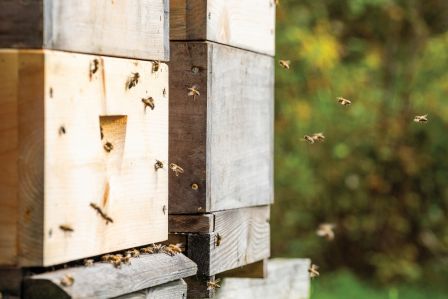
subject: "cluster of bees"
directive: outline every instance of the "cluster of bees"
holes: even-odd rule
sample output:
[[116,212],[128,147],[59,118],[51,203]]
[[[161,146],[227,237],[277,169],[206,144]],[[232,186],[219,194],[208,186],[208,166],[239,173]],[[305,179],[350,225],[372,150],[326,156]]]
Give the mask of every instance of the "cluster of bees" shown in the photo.
[[[110,263],[116,268],[121,268],[122,265],[127,265],[131,264],[131,258],[138,258],[142,254],[152,254],[163,253],[172,256],[181,253],[185,250],[184,246],[181,242],[177,244],[171,244],[167,245],[159,244],[154,244],[138,249],[132,249],[128,250],[123,253],[112,254],[108,254],[101,256],[100,261],[106,263]],[[74,277],[70,274],[65,274],[60,280],[60,285],[67,287],[72,286],[75,281]],[[90,267],[94,265],[95,261],[94,259],[85,259],[83,263],[85,267]]]
[[[334,230],[336,226],[330,223],[321,223],[316,231],[317,236],[324,238],[329,241],[334,240],[335,236]],[[302,140],[308,142],[309,144],[313,144],[317,142],[325,142],[325,136],[321,133],[315,133],[311,135],[304,135]],[[312,263],[308,271],[311,278],[315,278],[320,275],[318,271],[318,266]],[[419,123],[423,123],[428,122],[428,115],[427,114],[423,115],[416,115],[412,121]],[[337,97],[336,99],[339,104],[343,106],[350,106],[352,103],[352,101],[342,97]],[[291,68],[289,60],[278,60],[281,67],[287,70]],[[278,6],[278,0],[276,2]]]

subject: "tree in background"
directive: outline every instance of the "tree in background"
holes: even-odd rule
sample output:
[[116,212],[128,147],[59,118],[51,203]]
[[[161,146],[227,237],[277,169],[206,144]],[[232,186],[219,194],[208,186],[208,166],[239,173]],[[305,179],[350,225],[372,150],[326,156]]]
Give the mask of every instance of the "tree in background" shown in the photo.
[[[420,278],[424,270],[448,267],[448,1],[444,0],[280,0],[277,16],[277,58],[291,60],[291,70],[277,69],[276,107],[276,202],[272,211],[273,255],[310,257],[325,270],[348,267],[363,275],[374,275],[381,282]],[[321,222],[334,222],[337,226],[335,240],[330,242],[318,238],[314,232]],[[300,140],[304,135],[323,131],[327,137],[324,143],[309,144]],[[350,108],[338,105],[336,99],[339,95],[354,101]],[[412,122],[413,116],[429,114],[429,122],[424,124]]]

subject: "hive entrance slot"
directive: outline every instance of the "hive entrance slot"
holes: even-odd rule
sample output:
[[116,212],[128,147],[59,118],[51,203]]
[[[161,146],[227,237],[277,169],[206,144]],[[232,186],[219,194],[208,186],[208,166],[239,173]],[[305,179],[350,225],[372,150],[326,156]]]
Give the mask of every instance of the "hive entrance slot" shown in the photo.
[[109,175],[120,171],[124,152],[126,135],[127,117],[126,115],[114,115],[110,116],[100,116],[100,135],[101,141],[103,148],[104,153],[107,163],[107,170]]

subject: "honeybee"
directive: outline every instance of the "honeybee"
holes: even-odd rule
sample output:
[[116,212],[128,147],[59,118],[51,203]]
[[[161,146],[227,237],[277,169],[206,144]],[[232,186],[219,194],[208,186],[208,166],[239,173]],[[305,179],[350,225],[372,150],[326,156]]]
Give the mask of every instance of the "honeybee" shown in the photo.
[[130,249],[132,250],[127,250],[126,253],[126,255],[130,255],[132,257],[139,257],[140,255],[140,251],[136,249]]
[[207,284],[207,290],[214,290],[221,287],[219,283],[220,283],[221,279],[218,278],[218,279],[208,281]]
[[157,171],[159,169],[163,169],[164,165],[162,161],[158,160],[156,160],[156,162],[154,166],[155,170]]
[[98,59],[95,59],[90,62],[89,73],[89,79],[91,80],[94,74],[98,71],[99,61]]
[[142,98],[142,102],[144,103],[145,109],[146,111],[146,107],[150,107],[153,111],[155,107],[154,100],[152,97],[147,97],[149,98]]
[[61,277],[60,283],[62,286],[67,287],[72,286],[75,280],[73,276],[69,274],[66,274],[62,279]]
[[158,71],[160,66],[160,61],[153,61],[152,68],[152,72],[154,73]]
[[101,261],[106,262],[108,262],[112,259],[112,255],[108,254],[101,256]]
[[93,266],[94,262],[94,260],[92,259],[85,259],[84,262],[84,266],[88,267]]
[[58,131],[59,135],[61,135],[66,134],[66,130],[64,126],[60,126],[59,130]]
[[63,224],[58,227],[65,232],[73,232],[74,230],[71,226],[66,224]]
[[337,97],[337,99],[338,103],[339,103],[344,106],[348,106],[352,104],[353,103],[349,100],[342,97]]
[[106,142],[103,147],[105,151],[109,153],[110,152],[113,150],[113,144],[109,142]]
[[134,73],[132,73],[132,75],[128,77],[126,84],[126,89],[130,89],[136,86],[138,83],[140,76],[138,72]]
[[308,270],[310,277],[311,278],[315,278],[319,276],[321,274],[318,271],[319,267],[317,265],[313,264],[312,264]]
[[183,168],[182,168],[176,164],[174,163],[170,163],[169,165],[170,169],[174,172],[176,176],[179,176],[179,174],[185,173],[184,172]]
[[120,262],[124,264],[130,264],[130,258],[133,257],[129,254],[124,255],[126,256],[120,258]]
[[308,142],[310,144],[314,144],[315,142],[315,140],[312,136],[306,135],[305,134],[302,140]]
[[330,241],[331,239],[332,241],[335,237],[334,228],[337,227],[333,224],[329,223],[321,223],[316,231],[316,234],[321,237],[323,237]]
[[147,246],[149,247],[145,247],[140,249],[140,253],[145,254],[153,254],[154,252],[154,248],[151,246]]
[[197,99],[196,98],[196,96],[200,96],[200,93],[198,89],[197,85],[193,85],[192,87],[188,87],[187,89],[189,92],[188,91],[188,96],[193,96],[193,100]]
[[153,251],[153,253],[163,253],[166,246],[161,244],[154,244],[152,245]]
[[217,247],[221,245],[222,237],[220,234],[216,234],[215,237],[215,244]]
[[418,115],[414,117],[414,122],[427,122],[428,120],[428,114],[424,114],[426,115]]
[[177,243],[179,244],[171,244],[165,247],[164,250],[165,253],[171,256],[173,256],[182,252],[184,247],[182,243]]
[[281,66],[285,69],[289,70],[290,68],[290,60],[279,60],[279,62],[280,66]]
[[318,133],[315,133],[311,136],[315,141],[320,142],[324,142],[325,138],[325,137],[322,132]]

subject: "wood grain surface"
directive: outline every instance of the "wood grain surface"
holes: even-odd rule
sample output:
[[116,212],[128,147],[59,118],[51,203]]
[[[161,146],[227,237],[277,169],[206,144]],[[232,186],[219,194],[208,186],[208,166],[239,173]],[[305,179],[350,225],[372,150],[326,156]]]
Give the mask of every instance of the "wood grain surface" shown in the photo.
[[[140,257],[131,259],[131,264],[127,265],[122,265],[121,268],[116,268],[112,265],[107,263],[96,263],[92,266],[88,267],[81,266],[68,268],[32,276],[26,279],[24,283],[24,297],[32,299],[73,298],[110,298],[132,293],[190,276],[195,275],[197,269],[195,264],[185,256],[181,254],[170,256],[164,253],[156,254],[141,255]],[[61,286],[61,279],[67,275],[71,275],[74,279],[72,286]]]
[[[18,60],[16,74],[12,72],[1,92],[7,93],[0,103],[12,112],[17,109],[17,119],[13,117],[6,118],[5,130],[0,131],[1,137],[12,139],[10,144],[1,144],[0,159],[12,159],[3,165],[7,171],[0,176],[0,192],[5,195],[0,198],[0,219],[6,223],[2,226],[1,265],[47,266],[113,251],[166,240],[168,231],[167,207],[168,193],[168,67],[163,62],[156,73],[152,71],[153,63],[149,62],[45,50],[2,50],[0,54],[0,61]],[[152,97],[155,105],[154,110],[144,105],[141,98]],[[154,166],[156,160],[164,161],[164,168],[156,170]],[[138,77],[134,87],[129,85],[137,73]],[[109,152],[105,147],[108,142],[114,147]],[[105,215],[114,221],[106,221]],[[92,208],[92,202],[98,209]],[[14,163],[19,164],[15,170]]]
[[170,0],[170,39],[181,41],[192,40],[190,41],[207,40],[273,56],[275,55],[275,0],[265,0],[265,1],[253,0]]
[[[269,204],[273,202],[273,131],[274,109],[274,62],[271,57],[209,42],[171,42],[172,53],[170,75],[170,159],[184,168],[184,174],[177,176],[170,174],[170,214],[186,214],[205,213],[230,209]],[[196,86],[200,93],[196,98],[188,95],[187,87]],[[194,183],[199,188],[191,188]]]

